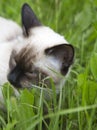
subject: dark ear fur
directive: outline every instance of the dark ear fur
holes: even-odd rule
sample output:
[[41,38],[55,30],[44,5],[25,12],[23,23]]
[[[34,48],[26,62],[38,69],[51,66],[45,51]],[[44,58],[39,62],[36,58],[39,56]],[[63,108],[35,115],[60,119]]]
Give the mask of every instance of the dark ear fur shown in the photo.
[[57,61],[58,59],[60,63],[61,61],[61,66],[60,70],[63,75],[65,75],[67,73],[70,66],[73,62],[74,56],[74,49],[72,45],[68,44],[63,44],[59,45],[49,48],[45,50],[46,55],[52,56],[56,58]]
[[36,26],[40,26],[41,24],[34,13],[34,12],[30,7],[29,5],[25,3],[22,8],[22,13],[21,11],[22,19],[22,23],[23,27],[24,35],[28,36],[29,34],[29,32],[31,28]]

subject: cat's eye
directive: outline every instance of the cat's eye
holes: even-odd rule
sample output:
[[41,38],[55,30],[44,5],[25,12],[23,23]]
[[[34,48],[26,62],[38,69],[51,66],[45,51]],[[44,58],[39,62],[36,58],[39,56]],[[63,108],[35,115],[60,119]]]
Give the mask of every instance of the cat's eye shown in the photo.
[[34,72],[30,71],[31,72],[26,72],[25,75],[27,78],[36,78],[37,76],[38,75]]

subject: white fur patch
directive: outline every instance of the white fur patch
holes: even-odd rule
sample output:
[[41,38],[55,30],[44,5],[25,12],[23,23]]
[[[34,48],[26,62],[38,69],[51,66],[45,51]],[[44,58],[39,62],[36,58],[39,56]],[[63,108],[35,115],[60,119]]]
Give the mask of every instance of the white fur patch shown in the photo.
[[43,26],[39,26],[41,27],[36,27],[32,29],[30,33],[29,42],[31,42],[32,45],[37,46],[35,47],[39,50],[44,50],[42,49],[49,47],[47,48],[52,47],[56,45],[65,44],[67,43],[68,45],[68,43],[64,38],[64,37],[55,32],[51,29],[49,27]]
[[14,22],[10,20],[8,20],[4,18],[0,17],[0,41],[1,43],[5,41],[6,41],[10,40],[8,41],[12,40],[18,36],[22,34],[22,29],[18,26],[20,25],[18,25]]

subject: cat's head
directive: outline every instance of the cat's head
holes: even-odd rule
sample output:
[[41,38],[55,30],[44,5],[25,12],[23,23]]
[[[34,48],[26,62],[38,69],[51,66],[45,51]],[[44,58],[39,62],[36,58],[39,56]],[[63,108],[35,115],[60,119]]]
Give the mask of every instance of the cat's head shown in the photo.
[[74,57],[74,49],[72,45],[68,44],[68,43],[64,38],[64,37],[55,32],[51,29],[49,27],[43,26],[37,18],[32,9],[26,4],[24,4],[22,8],[22,19],[23,31],[24,39],[22,45],[19,46],[21,47],[15,48],[14,48],[11,55],[9,64],[10,70],[8,77],[9,82],[14,86],[18,88],[29,87],[34,84],[35,85],[39,85],[39,86],[43,83],[49,86],[49,78],[52,78],[54,82],[56,85],[60,83],[60,82],[67,74],[71,65],[72,65]]

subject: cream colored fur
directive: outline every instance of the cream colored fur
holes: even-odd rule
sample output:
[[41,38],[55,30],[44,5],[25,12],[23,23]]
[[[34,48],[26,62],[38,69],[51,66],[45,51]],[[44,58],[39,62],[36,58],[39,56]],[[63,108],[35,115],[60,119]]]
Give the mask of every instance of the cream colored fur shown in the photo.
[[14,22],[10,20],[8,20],[4,18],[0,17],[0,42],[8,41],[12,40],[22,33],[22,29]]

